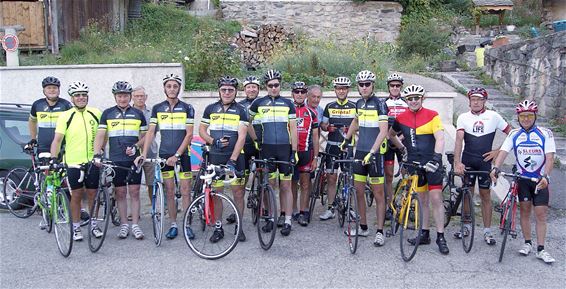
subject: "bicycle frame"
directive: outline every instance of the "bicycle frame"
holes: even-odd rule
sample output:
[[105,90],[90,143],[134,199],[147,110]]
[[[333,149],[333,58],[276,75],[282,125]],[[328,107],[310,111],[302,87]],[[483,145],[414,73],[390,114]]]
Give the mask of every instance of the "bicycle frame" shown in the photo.
[[511,225],[509,234],[514,238],[518,235],[515,229],[516,224],[515,220],[516,220],[517,209],[518,199],[518,185],[516,181],[513,181],[509,190],[507,194],[500,204],[499,208],[501,208],[502,216],[499,227],[502,232],[505,228],[505,224],[508,219],[508,213],[511,209]]

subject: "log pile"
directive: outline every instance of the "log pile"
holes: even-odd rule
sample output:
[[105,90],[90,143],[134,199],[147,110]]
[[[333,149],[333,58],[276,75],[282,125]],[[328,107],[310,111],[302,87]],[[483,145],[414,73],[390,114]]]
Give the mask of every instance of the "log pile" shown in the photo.
[[282,25],[272,24],[265,24],[256,28],[246,27],[236,35],[235,43],[238,47],[240,49],[243,63],[249,68],[256,68],[267,60],[277,49],[282,47],[288,41],[294,39],[294,33],[285,29]]

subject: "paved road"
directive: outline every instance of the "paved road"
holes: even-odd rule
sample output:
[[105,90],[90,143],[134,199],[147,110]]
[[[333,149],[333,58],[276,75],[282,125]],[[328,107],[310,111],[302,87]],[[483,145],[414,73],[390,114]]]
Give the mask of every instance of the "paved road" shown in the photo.
[[[109,237],[100,251],[94,255],[89,251],[86,242],[76,243],[69,258],[63,258],[57,250],[54,236],[38,229],[39,215],[26,219],[18,219],[6,212],[0,212],[0,287],[7,288],[128,287],[348,287],[419,287],[430,288],[479,287],[483,288],[500,287],[516,287],[563,288],[566,283],[566,212],[558,210],[551,211],[547,248],[558,261],[552,265],[544,264],[533,256],[523,257],[516,253],[522,243],[519,239],[510,241],[503,263],[496,262],[500,246],[490,247],[478,239],[469,255],[463,252],[461,244],[449,237],[450,256],[441,256],[435,245],[421,246],[414,260],[406,264],[400,257],[398,237],[387,238],[385,246],[378,249],[372,245],[373,238],[360,238],[359,250],[354,256],[349,253],[345,237],[334,220],[323,222],[316,220],[308,227],[304,228],[294,224],[291,236],[284,238],[278,233],[274,244],[270,251],[262,251],[248,219],[244,228],[248,238],[247,242],[239,244],[232,253],[223,259],[212,261],[200,259],[190,251],[182,238],[164,242],[162,247],[156,248],[150,238],[140,241],[133,239],[119,240],[116,236],[119,228],[110,225]],[[141,227],[148,235],[151,231],[148,216],[143,217]],[[451,235],[456,228],[451,226],[446,233]],[[375,214],[372,208],[371,218]]]

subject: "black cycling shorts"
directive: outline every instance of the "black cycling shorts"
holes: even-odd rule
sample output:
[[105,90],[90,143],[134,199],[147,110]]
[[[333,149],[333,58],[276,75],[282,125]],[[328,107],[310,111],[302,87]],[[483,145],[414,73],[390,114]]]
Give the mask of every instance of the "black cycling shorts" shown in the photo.
[[[418,185],[417,192],[426,192],[432,190],[439,189],[437,190],[442,190],[443,180],[443,173],[440,167],[436,172],[426,172],[422,170],[418,170]],[[416,168],[411,167],[406,167],[411,175]],[[421,164],[425,164],[427,162],[420,162]],[[439,165],[442,166],[442,164]]]
[[[191,172],[191,162],[189,154],[183,153],[180,158],[180,172]],[[166,165],[160,170],[163,172],[169,171],[173,171],[175,167]],[[166,160],[173,155],[165,155],[161,156],[160,154],[160,157]]]
[[309,173],[311,172],[310,168],[312,161],[314,157],[313,152],[311,149],[310,151],[306,151],[298,152],[298,161],[296,165],[295,166],[293,173],[293,180],[299,180],[299,177],[300,173]]
[[[462,163],[468,168],[472,168],[469,170],[478,171],[491,171],[491,162],[487,162],[483,161],[483,158],[472,156],[463,152],[462,157]],[[491,183],[491,179],[488,174],[469,174],[468,177],[468,181],[467,186],[474,187],[477,177],[478,181],[479,189],[490,189]]]
[[99,168],[93,165],[89,164],[84,174],[83,181],[79,182],[80,175],[82,170],[78,168],[67,168],[67,177],[70,188],[73,190],[79,189],[84,187],[87,189],[98,189],[99,185]]
[[[282,145],[263,144],[262,149],[259,156],[263,159],[268,159],[273,158],[278,161],[284,161],[289,162],[291,155],[291,145],[284,144]],[[291,173],[291,169],[289,165],[285,164],[278,164],[276,165],[269,165],[268,168],[270,172],[274,172],[278,170],[280,175],[288,176],[289,178]]]
[[255,157],[257,160],[259,157],[259,152],[252,143],[250,146],[249,144],[244,146],[244,156],[245,170],[248,174],[250,167],[250,161],[252,157]]
[[533,206],[548,206],[549,202],[549,192],[548,188],[542,189],[535,193],[536,187],[536,183],[529,180],[525,180],[519,179],[518,182],[518,198],[520,202],[525,202],[532,201]]
[[[213,153],[209,154],[209,163],[215,165],[226,165],[231,155],[223,154],[211,154]],[[240,154],[237,159],[236,162],[236,175],[239,177],[243,176],[244,172],[245,166],[244,154]]]
[[[127,185],[125,184],[136,185],[141,184],[141,170],[138,174],[134,171],[130,173],[130,171],[118,168],[114,168],[115,175],[112,182],[115,187],[122,187]],[[133,161],[124,161],[120,162],[114,162],[114,164],[121,167],[125,167],[129,168],[133,165]],[[129,175],[129,179],[127,179],[128,177]]]
[[395,157],[396,156],[398,161],[402,159],[401,151],[400,150],[396,148],[392,148],[391,146],[388,146],[386,153],[384,155],[384,165],[387,166],[392,166],[394,165]]
[[[371,163],[367,165],[363,165],[359,162],[355,162],[353,165],[354,181],[366,182],[368,175],[369,177],[369,184],[384,184],[384,172],[383,155],[379,154],[375,154],[375,162]],[[362,160],[370,152],[356,151],[353,159]]]
[[[339,164],[338,163],[334,163],[333,167],[331,167],[332,163],[332,157],[328,156],[327,158],[326,156],[326,172],[329,173],[337,173],[337,168],[338,170]],[[339,157],[342,152],[338,146],[334,145],[328,145],[326,146],[326,150],[325,152]],[[347,152],[348,152],[348,156],[352,156],[353,154],[353,147],[349,146]]]

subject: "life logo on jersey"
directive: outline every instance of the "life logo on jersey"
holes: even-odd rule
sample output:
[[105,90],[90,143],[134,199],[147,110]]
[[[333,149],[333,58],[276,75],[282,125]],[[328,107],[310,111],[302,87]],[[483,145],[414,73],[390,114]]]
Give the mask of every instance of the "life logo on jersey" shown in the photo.
[[473,126],[473,133],[483,133],[484,131],[485,126],[483,122],[481,121],[476,121]]

